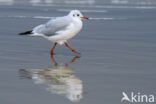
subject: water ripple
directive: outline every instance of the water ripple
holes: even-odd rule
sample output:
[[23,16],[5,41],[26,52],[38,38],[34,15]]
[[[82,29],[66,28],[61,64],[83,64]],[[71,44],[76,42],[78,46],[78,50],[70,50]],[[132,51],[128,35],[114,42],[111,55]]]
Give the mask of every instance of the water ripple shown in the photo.
[[[57,17],[42,16],[0,16],[0,18],[27,18],[40,19],[52,19]],[[106,17],[90,17],[89,20],[124,20],[127,18],[120,18]]]

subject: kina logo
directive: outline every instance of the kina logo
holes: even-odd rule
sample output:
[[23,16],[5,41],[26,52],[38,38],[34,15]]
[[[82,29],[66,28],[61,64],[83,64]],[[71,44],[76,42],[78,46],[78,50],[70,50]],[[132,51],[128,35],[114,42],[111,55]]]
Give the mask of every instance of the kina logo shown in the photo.
[[126,102],[133,102],[131,103],[135,102],[136,104],[136,102],[141,103],[146,102],[147,103],[151,103],[155,102],[154,99],[154,95],[152,94],[146,95],[148,94],[142,94],[139,92],[137,93],[131,92],[128,97],[128,94],[124,93],[126,92],[122,92],[122,96],[121,101],[122,102],[128,101]]

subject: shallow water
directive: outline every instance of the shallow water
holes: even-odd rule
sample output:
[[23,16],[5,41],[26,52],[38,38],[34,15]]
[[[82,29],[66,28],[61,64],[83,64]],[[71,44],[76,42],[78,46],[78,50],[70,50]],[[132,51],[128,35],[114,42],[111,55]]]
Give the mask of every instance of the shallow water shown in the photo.
[[[128,95],[132,92],[144,94],[156,94],[155,74],[156,62],[156,29],[155,31],[156,23],[155,19],[156,17],[156,10],[155,6],[143,5],[145,6],[135,5],[126,5],[122,6],[114,5],[75,5],[77,6],[69,5],[34,6],[30,5],[17,4],[15,5],[0,5],[0,21],[1,25],[0,32],[0,75],[0,104],[44,104],[42,103],[50,104],[69,104],[75,102],[79,104],[93,104],[97,103],[116,104],[121,104],[122,92],[126,92]],[[81,10],[85,16],[90,17],[90,20],[84,22],[83,30],[74,38],[69,43],[73,48],[78,50],[82,54],[80,58],[75,58],[76,55],[71,52],[63,46],[58,46],[55,51],[56,55],[54,57],[55,61],[52,61],[50,55],[50,49],[53,43],[38,37],[18,36],[18,33],[32,28],[35,26],[45,22],[51,17],[66,15],[68,11],[76,8]],[[129,103],[125,101],[124,103]]]

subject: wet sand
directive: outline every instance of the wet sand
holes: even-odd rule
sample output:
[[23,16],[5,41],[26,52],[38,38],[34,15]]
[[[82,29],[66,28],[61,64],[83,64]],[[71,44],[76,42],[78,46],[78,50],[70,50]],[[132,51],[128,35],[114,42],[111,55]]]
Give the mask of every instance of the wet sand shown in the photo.
[[[69,104],[75,102],[78,104],[121,104],[122,92],[129,94],[133,92],[144,94],[156,94],[155,74],[156,62],[156,29],[155,31],[156,23],[155,19],[156,15],[156,8],[131,8],[131,6],[125,6],[125,8],[118,6],[100,6],[102,7],[90,6],[75,7],[69,6],[59,6],[55,5],[51,6],[32,6],[20,5],[6,6],[0,5],[0,21],[1,25],[0,32],[0,74],[0,104],[44,104],[42,103],[50,104]],[[84,15],[91,18],[87,21],[83,21],[84,25],[82,30],[76,37],[69,41],[69,44],[75,49],[81,53],[81,57],[76,59],[73,63],[70,63],[76,55],[68,50],[64,45],[57,47],[55,51],[56,55],[54,56],[56,63],[50,59],[50,50],[53,44],[53,43],[39,37],[19,36],[18,33],[30,29],[35,26],[47,21],[49,17],[62,16],[67,14],[69,10],[76,8],[82,10]]]

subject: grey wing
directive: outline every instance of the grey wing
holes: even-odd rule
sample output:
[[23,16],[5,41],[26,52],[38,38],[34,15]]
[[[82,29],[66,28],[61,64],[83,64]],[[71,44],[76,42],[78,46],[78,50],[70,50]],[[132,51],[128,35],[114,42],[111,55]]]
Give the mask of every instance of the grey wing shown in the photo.
[[66,29],[70,24],[69,18],[68,20],[66,17],[58,17],[54,19],[52,19],[45,24],[42,24],[38,26],[33,29],[33,33],[37,33],[46,35],[47,36],[51,36],[56,34],[56,32]]

